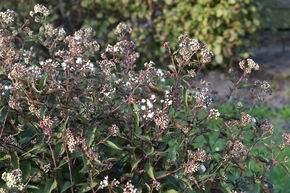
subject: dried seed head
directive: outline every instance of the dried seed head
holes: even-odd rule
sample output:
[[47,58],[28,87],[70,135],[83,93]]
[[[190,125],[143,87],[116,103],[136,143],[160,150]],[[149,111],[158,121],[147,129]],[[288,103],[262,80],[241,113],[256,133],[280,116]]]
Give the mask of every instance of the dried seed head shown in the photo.
[[34,11],[32,11],[30,12],[30,16],[32,17],[37,14],[39,14],[37,13],[44,15],[42,16],[47,17],[50,13],[50,12],[45,6],[40,4],[36,4],[34,7]]
[[240,69],[241,68],[246,74],[250,74],[252,70],[259,70],[259,65],[256,63],[251,59],[246,59],[239,62]]
[[241,114],[241,126],[246,126],[249,122],[250,124],[252,119],[250,115],[243,112]]
[[132,29],[125,24],[123,23],[119,23],[116,28],[115,33],[115,34],[119,36],[123,36],[129,34],[131,34],[132,30]]
[[113,136],[117,136],[117,134],[119,131],[119,127],[115,124],[112,125],[112,126],[108,128],[112,135]]

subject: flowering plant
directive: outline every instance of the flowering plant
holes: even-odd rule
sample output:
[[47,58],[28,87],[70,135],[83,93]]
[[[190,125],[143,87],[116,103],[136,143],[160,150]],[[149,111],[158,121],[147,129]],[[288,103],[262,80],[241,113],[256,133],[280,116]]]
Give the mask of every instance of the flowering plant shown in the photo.
[[[274,132],[273,126],[265,120],[257,120],[248,113],[252,110],[233,104],[235,112],[224,111],[220,105],[228,102],[234,90],[238,88],[252,70],[258,70],[259,66],[251,59],[243,60],[239,65],[243,72],[240,78],[235,81],[228,96],[223,99],[215,99],[216,93],[208,82],[198,81],[203,68],[212,60],[213,54],[203,43],[182,34],[178,39],[178,48],[172,48],[169,43],[163,44],[171,60],[166,69],[160,69],[151,61],[146,62],[140,70],[136,70],[136,64],[140,56],[134,43],[130,38],[131,29],[122,23],[117,26],[115,33],[119,40],[114,44],[101,49],[97,41],[93,40],[94,33],[91,28],[83,28],[68,36],[62,27],[57,28],[45,22],[50,12],[43,6],[37,4],[31,14],[33,21],[25,20],[24,24],[14,24],[15,13],[10,10],[0,13],[0,48],[1,75],[0,122],[2,126],[0,135],[1,191],[38,192],[120,192],[128,193],[139,192],[241,192],[253,189],[271,189],[271,183],[267,177],[267,173],[276,163],[284,164],[279,155],[289,144],[289,134],[283,133],[279,152],[268,150],[259,151],[259,147],[274,147],[268,140]],[[266,94],[271,91],[267,82],[256,82],[249,87],[260,89]],[[28,26],[34,21],[39,30],[35,31]]]

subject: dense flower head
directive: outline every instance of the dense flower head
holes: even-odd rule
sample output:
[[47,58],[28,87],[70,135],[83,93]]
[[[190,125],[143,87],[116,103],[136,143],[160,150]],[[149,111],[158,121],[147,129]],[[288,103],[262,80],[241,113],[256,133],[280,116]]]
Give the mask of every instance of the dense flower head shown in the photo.
[[68,148],[70,152],[76,151],[77,147],[80,145],[81,141],[79,137],[78,136],[74,136],[70,128],[67,128],[64,138],[66,141]]
[[272,124],[268,123],[264,123],[260,126],[262,130],[264,133],[270,132],[268,133],[272,135],[274,133],[274,129]]
[[0,12],[0,22],[6,24],[6,25],[9,24],[13,23],[15,19],[16,14],[15,13],[13,10],[7,9],[9,10],[7,10],[4,12]]
[[212,119],[218,119],[216,118],[220,117],[220,113],[219,113],[218,109],[215,109],[213,108],[209,110],[209,118]]
[[241,115],[241,126],[246,126],[249,122],[250,124],[252,119],[251,115],[250,115],[246,113],[242,112]]
[[108,128],[110,132],[112,135],[113,136],[117,136],[117,135],[119,131],[119,127],[115,124],[112,125],[112,126]]
[[67,54],[62,56],[61,54],[58,54],[64,58],[64,56],[68,56],[67,57],[71,55],[76,56],[92,54],[96,52],[100,49],[100,47],[97,41],[93,40],[92,41],[93,32],[92,28],[88,27],[86,27],[77,31],[72,35],[71,36],[67,36],[64,40],[64,42],[68,44],[69,52],[67,52]]
[[101,181],[99,187],[99,189],[103,189],[109,185],[108,177],[107,175],[104,179],[104,180]]
[[131,182],[130,180],[124,185],[123,192],[124,193],[137,193],[137,190]]
[[282,134],[283,142],[284,146],[290,146],[290,133],[284,133]]
[[201,63],[205,64],[210,63],[214,54],[213,53],[213,52],[205,48],[204,48],[202,49],[201,50],[201,60],[200,58]]
[[195,93],[197,94],[193,97],[196,99],[196,106],[199,107],[207,108],[208,107],[212,104],[212,99],[209,94],[209,89],[207,88],[203,88],[199,91]]
[[234,158],[239,159],[245,159],[245,158],[247,155],[248,151],[246,147],[245,147],[243,143],[238,140],[237,140],[233,142],[230,142],[228,143],[231,150],[230,149],[230,153]]
[[[181,55],[183,59],[187,61],[191,59],[191,57],[203,48],[203,46],[198,40],[189,38],[187,35],[180,35],[178,39],[179,39],[179,54]],[[204,57],[206,55],[208,55],[204,49],[203,53]]]

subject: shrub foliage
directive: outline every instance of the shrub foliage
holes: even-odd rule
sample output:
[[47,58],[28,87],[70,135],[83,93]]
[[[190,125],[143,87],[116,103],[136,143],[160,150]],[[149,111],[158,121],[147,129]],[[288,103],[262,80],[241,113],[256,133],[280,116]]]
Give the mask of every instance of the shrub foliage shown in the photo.
[[[37,4],[30,13],[31,18],[21,23],[15,23],[15,13],[10,10],[0,13],[0,52],[1,72],[0,119],[1,127],[0,150],[1,192],[146,192],[240,192],[250,190],[261,190],[270,191],[274,188],[267,174],[272,167],[277,165],[288,168],[280,154],[289,144],[289,134],[284,133],[277,149],[269,140],[274,131],[273,126],[265,120],[258,120],[249,115],[253,107],[245,108],[239,103],[231,103],[233,111],[221,108],[221,104],[227,103],[235,89],[239,87],[253,70],[258,70],[260,66],[250,59],[242,60],[239,64],[242,71],[241,76],[235,80],[227,97],[219,100],[214,97],[216,93],[209,83],[201,80],[199,75],[204,67],[211,62],[213,54],[204,44],[186,35],[179,35],[178,46],[172,46],[167,42],[163,45],[171,61],[164,69],[158,69],[152,61],[145,62],[141,70],[136,70],[136,61],[140,57],[134,42],[130,39],[131,29],[123,23],[119,24],[114,32],[119,41],[102,49],[94,38],[94,31],[90,28],[83,28],[68,36],[64,29],[47,23],[46,17],[51,13],[46,7]],[[248,83],[248,87],[258,89],[260,94],[267,94],[271,91],[268,82]],[[260,98],[251,101],[255,104]]]

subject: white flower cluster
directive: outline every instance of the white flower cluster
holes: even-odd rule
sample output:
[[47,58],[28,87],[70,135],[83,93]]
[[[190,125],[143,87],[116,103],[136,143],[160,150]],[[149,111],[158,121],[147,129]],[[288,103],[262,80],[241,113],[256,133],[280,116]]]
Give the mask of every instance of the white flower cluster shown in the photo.
[[198,52],[202,47],[198,40],[189,38],[187,35],[180,35],[179,38],[180,44],[179,42],[180,51],[179,49],[179,54],[186,60],[190,59],[192,55]]
[[[104,189],[104,188],[109,186],[109,180],[107,175],[104,179],[104,180],[101,181],[98,189]],[[120,183],[118,180],[114,179],[113,180],[111,183],[111,187],[117,187],[121,184]]]
[[65,137],[68,147],[69,151],[71,152],[75,151],[77,147],[80,143],[81,142],[79,137],[77,137],[73,136],[72,131],[71,133],[71,129],[68,128],[66,132]]
[[274,133],[274,129],[273,125],[268,123],[265,123],[260,126],[263,132],[265,133],[270,132],[268,133],[272,135]]
[[196,92],[196,95],[194,97],[196,101],[196,106],[199,107],[207,108],[208,107],[212,104],[212,99],[209,95],[209,93],[208,95],[209,91],[208,88],[204,88],[200,91]]
[[137,189],[133,186],[130,180],[129,180],[125,185],[123,189],[123,193],[137,193]]
[[220,115],[219,111],[217,110],[219,109],[213,109],[215,108],[211,109],[210,108],[209,114],[209,118],[212,119],[216,119],[217,121],[217,119]]
[[164,100],[162,99],[160,100],[161,104],[162,102],[164,106],[167,107],[172,105],[173,103],[173,102],[170,98],[170,93],[167,89],[165,92]]
[[212,62],[211,61],[213,56],[214,56],[213,52],[205,48],[202,48],[201,51],[201,55],[200,62],[204,64]]
[[48,59],[44,61],[40,61],[40,63],[39,63],[45,71],[48,71],[58,67],[60,64],[60,63],[56,61],[51,59]]
[[112,85],[106,84],[102,87],[102,88],[100,92],[100,93],[106,97],[111,98],[114,94],[116,92],[116,88],[111,86]]
[[107,175],[104,179],[104,180],[101,181],[99,187],[99,189],[103,189],[109,185],[108,177]]
[[112,70],[116,69],[116,64],[110,60],[104,59],[105,60],[98,61],[98,63],[100,66],[105,75],[108,76],[110,75]]
[[142,105],[141,106],[141,110],[144,111],[143,118],[146,119],[152,119],[154,117],[155,113],[153,109],[153,103],[156,102],[156,96],[153,94],[152,94],[149,99],[142,99],[141,101]]
[[22,171],[20,169],[17,169],[13,170],[9,173],[5,172],[2,175],[2,179],[7,183],[5,184],[9,187],[7,188],[16,188],[21,191],[22,190],[24,189],[24,184],[22,182]]
[[23,79],[28,80],[36,78],[40,78],[41,76],[41,72],[42,72],[41,68],[38,67],[33,65],[34,66],[31,66],[27,67],[19,63],[15,63],[12,68],[12,71],[8,74],[8,78],[12,80],[15,79],[17,81],[19,79]]
[[206,161],[206,159],[210,159],[209,155],[206,154],[205,150],[198,148],[194,153],[190,150],[186,151],[188,152],[188,160],[187,162],[183,164],[184,170],[185,168],[184,173],[185,175],[189,174],[189,179],[193,179],[194,175],[194,173],[200,170],[206,170],[205,166],[202,163]]

